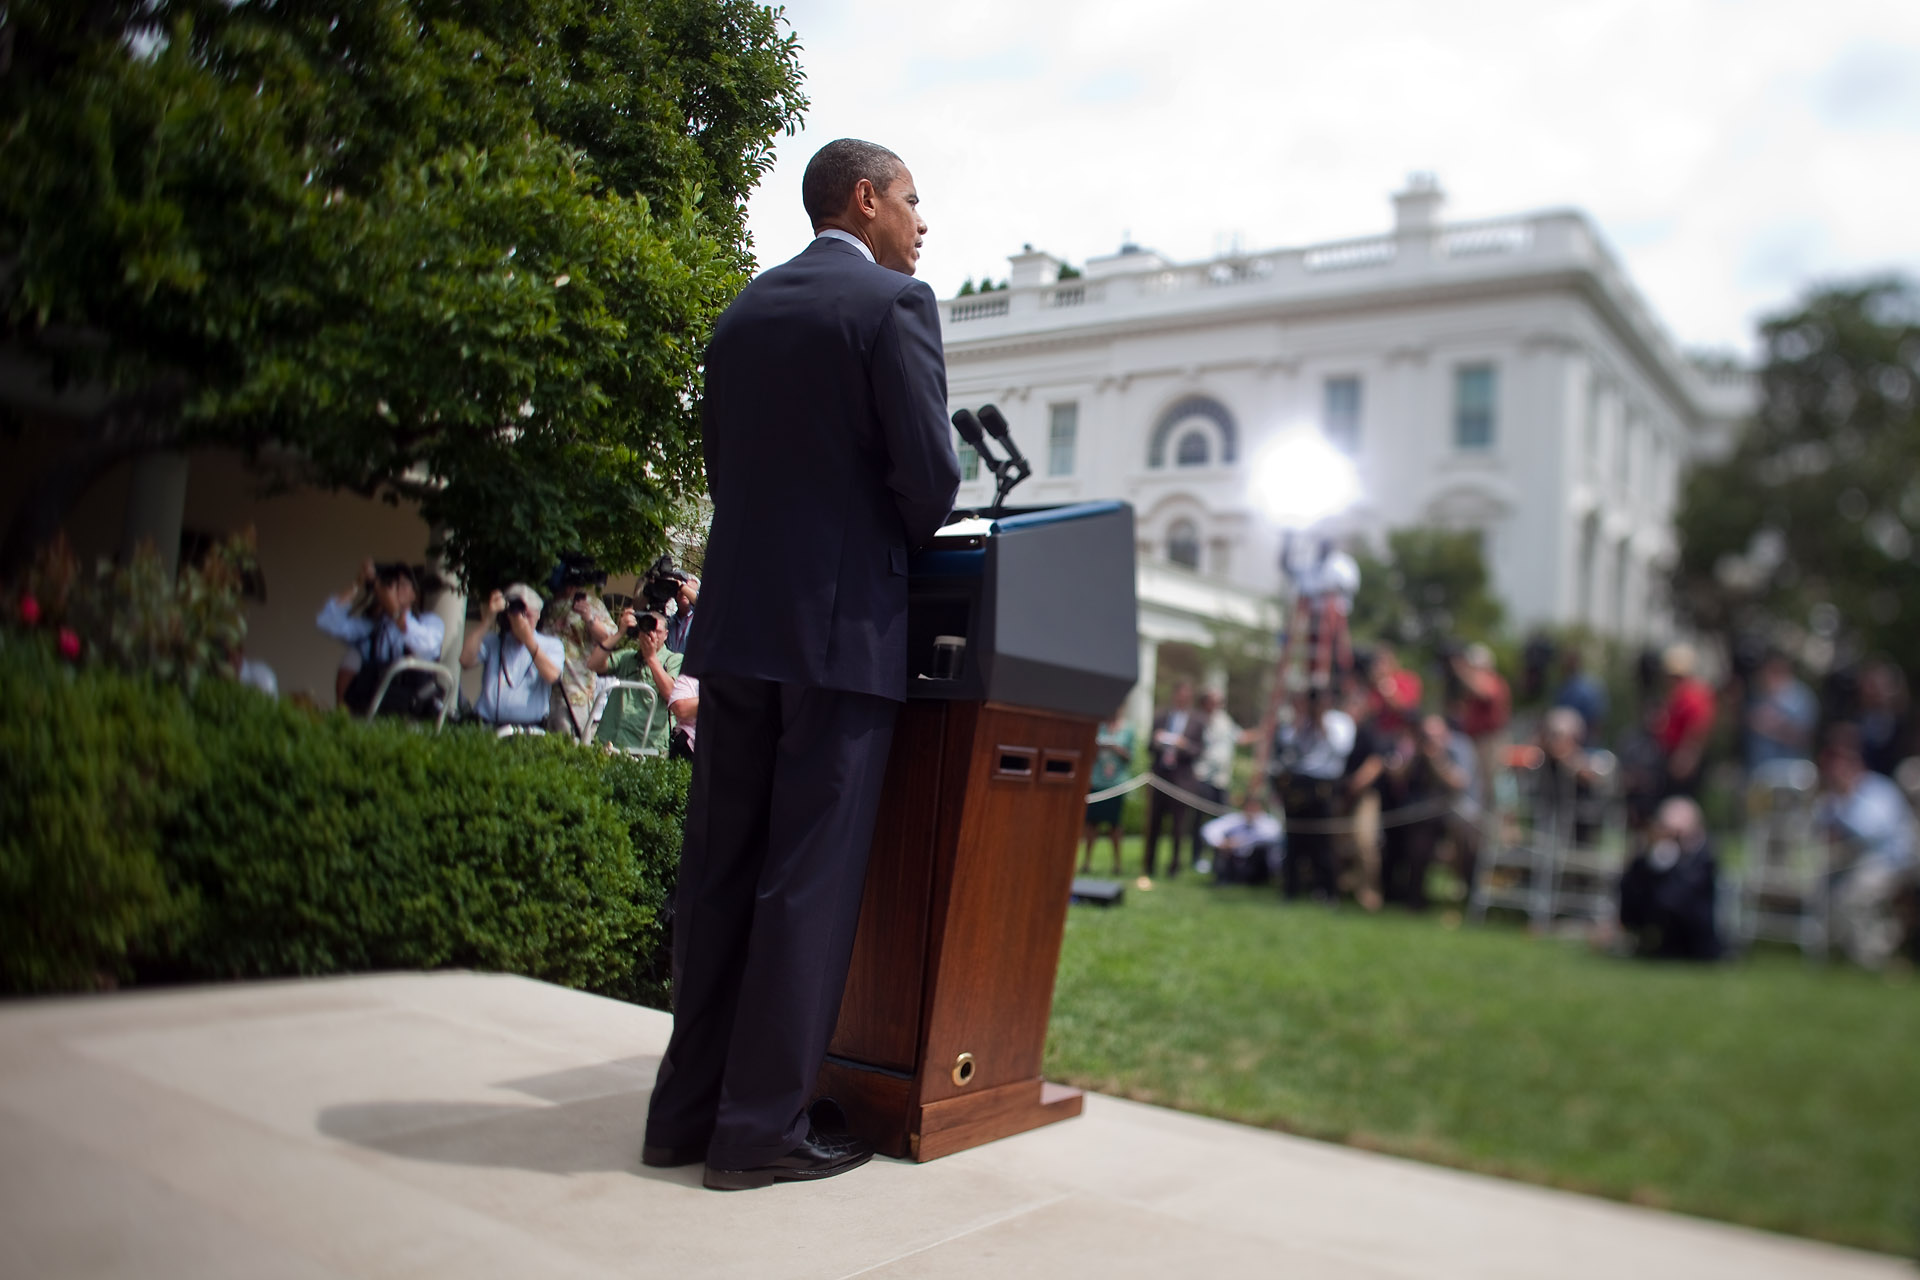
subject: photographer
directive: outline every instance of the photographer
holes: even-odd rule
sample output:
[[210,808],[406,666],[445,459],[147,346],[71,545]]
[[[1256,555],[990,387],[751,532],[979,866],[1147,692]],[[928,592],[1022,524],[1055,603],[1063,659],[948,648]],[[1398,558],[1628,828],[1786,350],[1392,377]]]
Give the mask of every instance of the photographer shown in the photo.
[[[317,628],[348,646],[335,684],[338,703],[359,714],[367,711],[387,667],[405,655],[438,662],[445,632],[444,623],[435,614],[416,615],[417,583],[413,569],[401,562],[378,563],[369,558],[363,561],[354,584],[326,602],[316,618]],[[390,687],[387,701],[394,700]]]
[[539,595],[523,583],[490,593],[480,624],[467,633],[461,655],[462,668],[482,668],[481,688],[474,712],[481,721],[501,727],[538,728],[548,719],[552,687],[561,679],[565,650],[560,638],[539,634],[534,627],[543,607]]
[[[699,589],[699,580],[678,570],[670,554],[662,554],[646,571],[640,584],[640,594],[648,610],[661,614],[666,623],[665,646],[671,652],[684,655],[687,635],[690,628]],[[669,618],[665,613],[668,603],[674,604],[674,612]]]
[[673,721],[670,712],[672,690],[681,668],[682,656],[666,647],[669,631],[666,619],[656,612],[637,612],[629,607],[621,616],[622,628],[637,646],[629,649],[602,641],[587,657],[595,672],[648,684],[647,690],[614,689],[609,696],[594,739],[624,751],[644,750],[665,753]]

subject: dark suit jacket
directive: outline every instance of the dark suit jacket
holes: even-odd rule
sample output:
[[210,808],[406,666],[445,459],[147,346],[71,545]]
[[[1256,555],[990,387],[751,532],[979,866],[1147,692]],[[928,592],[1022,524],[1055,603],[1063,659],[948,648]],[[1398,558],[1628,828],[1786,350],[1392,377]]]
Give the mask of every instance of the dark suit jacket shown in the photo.
[[1171,707],[1154,719],[1150,739],[1152,772],[1172,780],[1192,780],[1194,764],[1201,750],[1201,732],[1205,723],[1198,708],[1190,708],[1186,713],[1186,721],[1182,728],[1179,746],[1173,748],[1174,764],[1170,769],[1163,760],[1166,750],[1155,741],[1159,734],[1170,729],[1174,712]]
[[829,237],[753,280],[719,319],[706,356],[703,447],[715,511],[684,670],[694,676],[724,674],[904,699],[907,685],[907,551],[932,536],[951,511],[960,473],[947,422],[944,358],[935,296],[925,283],[870,262],[853,246]]

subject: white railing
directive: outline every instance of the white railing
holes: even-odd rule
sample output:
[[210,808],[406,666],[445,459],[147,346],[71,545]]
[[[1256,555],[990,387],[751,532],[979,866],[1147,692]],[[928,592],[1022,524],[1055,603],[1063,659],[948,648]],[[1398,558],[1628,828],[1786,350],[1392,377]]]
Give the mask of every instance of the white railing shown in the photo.
[[1087,300],[1086,286],[1079,284],[1055,286],[1046,297],[1045,305],[1050,308],[1070,307],[1083,305]]
[[1505,221],[1471,225],[1444,230],[1438,237],[1438,245],[1441,255],[1450,258],[1457,258],[1498,254],[1524,253],[1533,246],[1533,224],[1529,221]]
[[952,302],[949,315],[954,323],[1007,315],[1009,310],[1009,299],[1005,296],[995,296],[988,298],[973,298]]
[[1275,262],[1270,258],[1216,262],[1207,269],[1205,278],[1208,285],[1215,287],[1224,287],[1258,282],[1268,279],[1275,273]]
[[1307,272],[1321,272],[1368,268],[1387,265],[1396,260],[1397,244],[1391,237],[1377,237],[1361,240],[1349,241],[1306,249],[1301,254],[1302,265]]

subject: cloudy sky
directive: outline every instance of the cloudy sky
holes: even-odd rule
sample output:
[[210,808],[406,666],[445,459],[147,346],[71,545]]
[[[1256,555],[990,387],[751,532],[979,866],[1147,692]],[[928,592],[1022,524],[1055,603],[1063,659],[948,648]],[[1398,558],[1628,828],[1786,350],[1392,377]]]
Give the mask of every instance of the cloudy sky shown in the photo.
[[1124,235],[1179,260],[1370,234],[1390,225],[1389,196],[1414,169],[1438,173],[1454,220],[1573,205],[1590,212],[1669,327],[1688,346],[1750,351],[1754,321],[1813,280],[1894,267],[1920,274],[1920,0],[1363,0],[1311,5],[1241,0],[963,0],[954,3],[794,0],[785,11],[802,44],[812,108],[753,201],[749,216],[760,262],[772,265],[806,244],[798,183],[808,155],[835,136],[865,136],[900,151],[913,169],[930,229],[919,273],[944,297],[969,276],[1006,274],[1005,257],[1027,241],[1075,262],[1116,249]]

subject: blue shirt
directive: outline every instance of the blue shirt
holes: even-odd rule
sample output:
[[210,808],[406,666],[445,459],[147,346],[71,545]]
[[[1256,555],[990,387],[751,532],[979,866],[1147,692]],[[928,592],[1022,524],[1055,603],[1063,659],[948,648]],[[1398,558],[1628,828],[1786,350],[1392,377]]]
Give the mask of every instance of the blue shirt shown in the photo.
[[389,617],[373,618],[352,614],[338,598],[329,598],[317,617],[316,625],[323,632],[355,648],[364,662],[382,666],[404,655],[435,662],[439,660],[444,638],[445,622],[435,614],[420,616],[408,611],[404,633]]
[[1568,678],[1556,694],[1555,706],[1572,709],[1582,716],[1588,746],[1597,743],[1609,707],[1605,687],[1597,677],[1583,671]]
[[1857,864],[1876,863],[1897,870],[1912,865],[1916,861],[1914,820],[1911,808],[1899,786],[1881,774],[1864,773],[1848,795],[1829,794],[1822,803],[1818,817],[1822,826],[1857,856]]
[[[542,678],[533,654],[514,637],[507,637],[503,648],[503,638],[497,629],[490,631],[480,642],[481,689],[475,704],[476,716],[490,724],[537,725],[543,723],[549,714],[551,683]],[[558,637],[535,633],[535,642],[557,667],[564,663],[564,645]]]
[[1750,770],[1774,760],[1810,758],[1810,741],[1818,721],[1819,709],[1815,695],[1799,680],[1789,680],[1778,689],[1761,694],[1752,701],[1752,707],[1770,707],[1790,728],[1792,738],[1780,738],[1749,728],[1746,737],[1747,764]]

